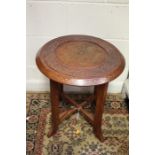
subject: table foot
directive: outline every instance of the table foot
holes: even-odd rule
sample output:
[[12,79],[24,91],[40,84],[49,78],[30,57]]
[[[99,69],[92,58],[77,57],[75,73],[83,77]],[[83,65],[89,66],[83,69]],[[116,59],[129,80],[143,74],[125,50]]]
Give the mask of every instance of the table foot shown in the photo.
[[57,133],[58,132],[51,129],[47,134],[48,139],[49,138]]
[[108,137],[104,137],[102,133],[103,132],[99,132],[99,133],[94,131],[94,133],[96,137],[97,138],[102,142],[104,142],[107,138]]

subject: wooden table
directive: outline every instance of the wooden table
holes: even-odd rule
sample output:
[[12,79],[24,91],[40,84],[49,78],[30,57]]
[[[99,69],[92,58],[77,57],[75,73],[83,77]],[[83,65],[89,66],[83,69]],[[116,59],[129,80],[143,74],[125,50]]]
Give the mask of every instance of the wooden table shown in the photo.
[[[41,72],[47,76],[50,80],[51,100],[52,105],[51,109],[52,115],[52,129],[48,136],[51,136],[56,133],[59,125],[62,121],[78,111],[82,114],[87,121],[93,126],[94,133],[99,140],[102,141],[104,140],[101,130],[102,119],[102,115],[109,82],[117,77],[121,74],[123,70],[125,65],[125,61],[122,55],[115,46],[108,42],[98,38],[92,36],[78,35],[71,35],[67,36],[63,36],[50,41],[43,46],[39,51],[37,55],[36,60],[37,65]],[[85,101],[79,104],[63,92],[63,84],[78,86],[94,86],[94,93]],[[59,103],[61,99],[65,99],[69,103],[75,107],[61,112],[59,107]],[[94,100],[96,104],[95,113],[90,113],[85,110],[84,106],[88,104],[93,102]]]

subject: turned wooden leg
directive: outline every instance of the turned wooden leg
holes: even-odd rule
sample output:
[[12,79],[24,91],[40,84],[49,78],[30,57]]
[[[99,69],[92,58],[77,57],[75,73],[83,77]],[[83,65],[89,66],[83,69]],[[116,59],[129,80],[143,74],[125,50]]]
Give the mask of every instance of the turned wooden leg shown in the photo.
[[99,140],[102,141],[104,140],[102,133],[101,127],[102,125],[102,115],[104,108],[105,101],[107,92],[108,84],[107,82],[106,84],[95,86],[96,103],[95,115],[94,120],[94,133]]
[[58,83],[54,81],[50,80],[50,90],[51,106],[51,114],[52,112],[51,116],[52,124],[52,128],[50,132],[48,133],[48,137],[50,137],[54,134],[55,134],[58,129],[59,121],[60,123],[59,116],[59,106],[60,94],[60,90],[61,84]]

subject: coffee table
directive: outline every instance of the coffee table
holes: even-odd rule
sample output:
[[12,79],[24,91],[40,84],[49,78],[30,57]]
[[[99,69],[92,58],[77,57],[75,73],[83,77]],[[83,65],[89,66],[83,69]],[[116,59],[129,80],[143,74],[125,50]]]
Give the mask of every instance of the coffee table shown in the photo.
[[[108,42],[104,40],[92,36],[82,35],[70,35],[66,36],[59,37],[48,42],[42,47],[37,54],[36,59],[36,63],[38,67],[43,74],[49,78],[50,82],[51,109],[52,115],[51,119],[52,121],[52,128],[48,135],[49,137],[56,133],[58,129],[59,124],[73,114],[79,111],[87,121],[92,125],[94,133],[99,140],[103,142],[104,138],[101,128],[102,122],[102,115],[107,92],[108,84],[109,82],[119,76],[122,72],[125,66],[125,61],[123,56],[115,46]],[[80,104],[75,101],[63,92],[63,84],[67,85],[78,86],[94,86],[94,93],[84,101]],[[74,108],[67,109],[63,110],[60,107],[60,100],[64,99],[66,101],[71,104]],[[93,104],[95,102],[96,107],[94,113],[91,113],[85,110],[85,106],[89,104]]]

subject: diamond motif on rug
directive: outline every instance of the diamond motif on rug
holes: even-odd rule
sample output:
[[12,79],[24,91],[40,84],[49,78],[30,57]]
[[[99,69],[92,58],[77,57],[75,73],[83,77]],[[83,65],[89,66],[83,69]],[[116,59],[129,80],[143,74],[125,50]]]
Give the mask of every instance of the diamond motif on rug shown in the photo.
[[[102,127],[102,131],[105,138],[105,141],[101,143],[98,139],[94,136],[92,128],[86,120],[81,116],[78,121],[76,118],[76,114],[72,115],[71,117],[64,121],[60,124],[58,132],[52,137],[48,138],[47,135],[48,132],[51,127],[51,123],[50,119],[51,117],[50,106],[49,93],[31,93],[27,95],[27,155],[128,155],[128,113],[126,104],[119,94],[117,95],[108,95],[107,97],[103,115]],[[78,95],[71,95],[78,100],[81,100],[86,96]],[[79,130],[79,133],[76,131]]]

